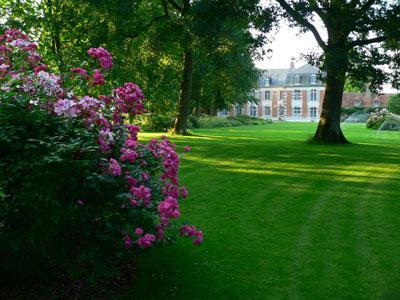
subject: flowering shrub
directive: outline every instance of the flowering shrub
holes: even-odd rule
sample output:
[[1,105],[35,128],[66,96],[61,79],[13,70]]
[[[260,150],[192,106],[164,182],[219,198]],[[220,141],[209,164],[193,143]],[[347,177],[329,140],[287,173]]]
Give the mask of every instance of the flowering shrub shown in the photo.
[[107,72],[112,68],[112,56],[104,48],[90,48],[87,54],[96,60],[92,70],[79,67],[71,68],[69,74],[61,75],[50,72],[37,51],[37,45],[29,40],[28,36],[18,30],[10,29],[0,36],[0,186],[5,197],[0,204],[0,255],[9,262],[4,271],[18,276],[45,269],[54,273],[66,273],[72,277],[94,274],[101,278],[114,275],[120,260],[129,257],[128,250],[138,248],[146,249],[156,244],[171,240],[178,235],[192,237],[194,245],[202,242],[202,232],[187,224],[181,226],[172,221],[180,216],[179,206],[181,200],[187,197],[188,193],[185,187],[178,185],[179,156],[175,150],[175,145],[164,136],[159,140],[155,138],[146,144],[139,141],[137,137],[140,128],[126,121],[146,111],[143,104],[144,96],[139,87],[132,82],[112,89],[106,81]]
[[376,109],[374,113],[373,111],[367,121],[367,128],[386,130],[400,130],[400,116],[397,115],[390,112],[385,108],[381,109]]

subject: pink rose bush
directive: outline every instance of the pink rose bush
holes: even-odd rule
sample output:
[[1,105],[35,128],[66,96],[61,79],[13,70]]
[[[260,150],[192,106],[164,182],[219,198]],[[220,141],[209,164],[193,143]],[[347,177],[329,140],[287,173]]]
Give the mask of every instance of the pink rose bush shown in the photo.
[[[90,135],[94,146],[81,147],[70,154],[74,160],[90,155],[96,159],[92,164],[96,168],[86,180],[100,185],[90,193],[79,189],[80,185],[87,186],[84,180],[71,187],[80,196],[69,203],[62,204],[76,210],[77,215],[90,212],[90,220],[86,215],[82,220],[91,224],[92,229],[84,228],[88,232],[94,231],[103,226],[115,235],[110,240],[122,249],[146,249],[158,243],[169,241],[178,235],[190,237],[196,245],[202,242],[203,234],[193,226],[186,224],[181,226],[175,220],[179,218],[181,201],[188,196],[187,188],[180,186],[178,175],[180,156],[176,151],[175,146],[164,136],[160,139],[154,139],[146,143],[138,140],[139,127],[127,122],[136,116],[145,112],[143,93],[135,83],[129,83],[113,88],[108,85],[106,77],[113,65],[112,55],[104,48],[92,48],[87,51],[88,55],[95,60],[95,67],[91,70],[73,66],[67,74],[57,74],[48,69],[37,50],[37,45],[30,40],[28,36],[19,30],[8,29],[0,37],[0,107],[12,107],[17,104],[23,109],[43,115],[43,119],[52,118],[63,128],[74,125],[79,131],[78,140]],[[100,201],[93,196],[100,187],[105,189],[104,199]],[[96,214],[95,209],[98,206],[113,213]],[[191,147],[185,147],[185,152],[189,151]],[[59,163],[61,158],[53,160]]]
[[[188,196],[187,190],[179,185],[178,175],[179,163],[179,156],[175,150],[175,145],[164,136],[159,140],[155,139],[146,144],[139,142],[137,137],[140,127],[126,123],[127,116],[135,116],[146,111],[143,104],[144,96],[139,87],[133,83],[126,83],[122,86],[113,89],[109,95],[75,95],[73,91],[63,85],[62,76],[46,71],[45,65],[41,63],[41,58],[37,51],[37,45],[29,40],[28,36],[18,30],[9,29],[0,37],[2,53],[0,62],[4,70],[1,76],[3,92],[8,90],[10,85],[24,87],[17,89],[20,93],[29,93],[35,103],[31,109],[46,109],[49,114],[54,114],[67,120],[72,118],[79,120],[87,126],[87,130],[97,132],[97,139],[99,146],[99,150],[107,161],[104,165],[100,166],[106,174],[116,177],[126,185],[126,209],[138,209],[147,210],[158,218],[155,229],[157,239],[154,234],[148,233],[134,242],[143,248],[148,248],[157,241],[164,241],[164,231],[170,226],[173,219],[180,217],[179,200]],[[105,73],[112,68],[113,63],[111,54],[103,48],[91,48],[86,52],[92,57],[98,59],[101,68],[94,70],[90,84],[95,85],[105,85]],[[80,75],[82,84],[90,79],[88,70],[76,67],[70,69],[71,75],[76,74]],[[13,65],[12,56],[15,52],[26,58],[25,62],[19,65]],[[134,239],[133,229],[125,228],[122,236],[126,243],[127,238]],[[154,163],[160,171],[158,175],[154,170]],[[201,239],[197,238],[193,243],[198,244]],[[190,151],[190,147],[186,146],[185,151]],[[193,235],[200,235],[197,231]],[[37,72],[38,68],[43,69]]]

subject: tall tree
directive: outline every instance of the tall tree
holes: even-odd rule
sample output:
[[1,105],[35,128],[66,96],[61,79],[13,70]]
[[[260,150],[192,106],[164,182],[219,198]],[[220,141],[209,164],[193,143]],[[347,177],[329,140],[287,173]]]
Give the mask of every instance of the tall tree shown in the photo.
[[[255,36],[249,30],[260,18],[261,9],[257,5],[257,1],[242,1],[241,3],[229,1],[208,1],[199,2],[193,9],[196,17],[192,28],[199,40],[196,46],[194,65],[193,90],[191,108],[195,109],[196,115],[200,117],[200,113],[214,113],[218,110],[228,108],[233,104],[246,103],[250,100],[249,91],[257,86],[258,74],[251,58],[262,55],[261,47],[266,41],[266,33],[270,30],[272,22],[269,18],[262,34]],[[268,13],[268,17],[273,15]]]
[[[176,133],[187,134],[187,123],[191,105],[190,101],[192,92],[193,72],[198,70],[194,57],[200,58],[199,64],[205,53],[214,53],[223,48],[227,49],[232,48],[243,51],[238,54],[244,56],[244,60],[249,57],[249,53],[253,47],[257,47],[261,45],[262,39],[252,37],[249,30],[253,23],[260,18],[261,9],[257,0],[199,0],[195,1],[183,0],[180,1],[168,0],[164,6],[168,9],[169,5],[180,14],[180,23],[182,30],[181,44],[183,51],[183,70],[180,93],[180,96],[177,107],[177,115],[174,129]],[[235,40],[240,42],[241,47],[231,47],[230,43],[234,39],[229,39],[227,32],[239,34],[240,38]],[[222,96],[222,89],[216,88],[212,97],[217,101],[213,102],[221,102]],[[246,62],[246,66],[250,68],[254,76],[256,73],[249,58]],[[225,51],[221,57],[225,59],[228,55],[232,55],[232,51]],[[214,77],[207,85],[212,85],[217,81]],[[231,64],[235,65],[238,61],[228,60]],[[250,90],[252,86],[247,86],[247,94]],[[208,71],[219,69],[217,68],[208,68]],[[197,84],[196,87],[201,89],[202,84]],[[269,26],[263,26],[265,32]],[[232,25],[229,31],[227,24]],[[227,69],[233,70],[230,64]],[[229,87],[233,86],[226,82]],[[236,24],[231,21],[235,20]],[[214,66],[218,65],[217,61]]]
[[[400,2],[391,0],[276,0],[284,11],[283,15],[289,19],[293,24],[299,26],[302,31],[311,31],[323,52],[318,59],[322,64],[322,70],[326,72],[326,89],[321,112],[319,125],[313,139],[318,142],[343,144],[348,142],[343,134],[340,125],[340,115],[343,93],[346,77],[354,78],[358,82],[370,83],[370,89],[376,89],[389,79],[396,81],[399,77],[399,69],[385,72],[381,65],[391,65],[398,64],[400,29]],[[316,18],[320,20],[326,28],[328,37],[325,42],[315,23]]]

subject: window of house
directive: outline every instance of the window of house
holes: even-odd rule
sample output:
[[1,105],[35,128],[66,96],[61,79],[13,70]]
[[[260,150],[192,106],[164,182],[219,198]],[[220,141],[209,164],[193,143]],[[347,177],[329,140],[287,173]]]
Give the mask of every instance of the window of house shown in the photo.
[[317,108],[313,107],[310,109],[310,117],[312,118],[316,118],[317,116]]
[[251,106],[250,109],[250,116],[251,116],[255,117],[257,114],[257,108],[255,106]]
[[297,106],[295,106],[293,110],[293,115],[296,116],[300,116],[301,112],[301,108]]
[[300,90],[295,90],[294,93],[294,100],[301,100],[301,94]]
[[300,84],[300,75],[295,75],[295,84],[298,85]]
[[316,84],[317,80],[317,76],[314,74],[312,74],[311,77],[311,84]]
[[310,100],[312,101],[316,101],[316,90],[311,90],[310,95]]
[[280,91],[280,100],[284,100],[286,97],[286,92],[284,91]]
[[268,106],[264,108],[264,112],[265,116],[270,116],[271,114],[271,107]]
[[270,86],[270,78],[266,78],[265,85],[266,86]]
[[221,113],[223,116],[227,116],[228,114],[228,110],[227,109],[223,109]]
[[257,97],[259,100],[263,100],[262,99],[263,92],[262,91],[258,91],[257,93]]
[[265,100],[271,100],[271,92],[269,91],[265,91]]
[[235,115],[237,116],[242,115],[242,110],[241,106],[235,106]]
[[279,108],[279,115],[282,116],[284,115],[285,111],[285,109],[283,105],[280,105]]
[[373,102],[373,106],[378,107],[380,106],[380,104],[379,100],[374,100]]
[[354,106],[361,106],[362,105],[362,101],[359,99],[354,101]]

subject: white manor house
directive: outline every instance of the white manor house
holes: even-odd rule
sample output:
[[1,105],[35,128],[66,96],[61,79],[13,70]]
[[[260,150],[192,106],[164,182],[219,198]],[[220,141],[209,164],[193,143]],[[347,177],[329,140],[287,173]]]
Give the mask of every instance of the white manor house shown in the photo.
[[259,80],[258,89],[254,90],[254,95],[259,101],[258,105],[250,102],[242,106],[237,105],[228,110],[218,112],[218,116],[227,116],[246,115],[268,119],[276,120],[299,121],[311,121],[318,120],[321,108],[325,90],[325,85],[319,78],[319,70],[311,65],[306,64],[296,69],[292,61],[289,69],[278,69],[262,70],[261,76]]

